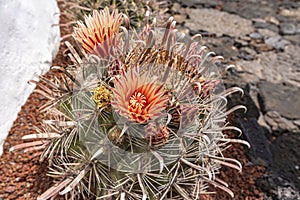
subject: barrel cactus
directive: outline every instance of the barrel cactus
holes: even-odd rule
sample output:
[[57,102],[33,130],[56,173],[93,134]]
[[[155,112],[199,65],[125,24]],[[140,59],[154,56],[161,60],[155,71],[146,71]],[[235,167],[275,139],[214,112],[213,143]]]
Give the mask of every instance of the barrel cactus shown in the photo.
[[154,21],[147,21],[141,29],[128,29],[128,20],[115,9],[111,13],[107,7],[85,18],[85,22],[79,22],[73,35],[82,47],[79,52],[67,42],[70,57],[74,64],[66,67],[52,67],[61,72],[61,76],[51,80],[41,77],[37,90],[50,100],[41,110],[47,113],[47,118],[43,122],[43,127],[36,134],[24,136],[23,139],[33,141],[15,146],[13,149],[27,148],[27,150],[38,149],[42,150],[41,159],[49,162],[49,175],[55,179],[56,183],[41,195],[38,199],[48,199],[60,194],[73,199],[198,199],[211,192],[209,185],[220,188],[233,196],[226,183],[218,178],[219,169],[223,165],[242,170],[240,162],[232,158],[226,158],[221,153],[233,142],[249,144],[242,140],[227,138],[222,131],[227,130],[240,131],[235,127],[227,126],[226,117],[230,112],[244,107],[238,106],[226,111],[226,96],[234,92],[243,91],[238,88],[223,89],[217,64],[221,58],[200,44],[201,35],[196,35],[191,38],[179,33],[175,27],[176,22],[171,17],[163,27]]

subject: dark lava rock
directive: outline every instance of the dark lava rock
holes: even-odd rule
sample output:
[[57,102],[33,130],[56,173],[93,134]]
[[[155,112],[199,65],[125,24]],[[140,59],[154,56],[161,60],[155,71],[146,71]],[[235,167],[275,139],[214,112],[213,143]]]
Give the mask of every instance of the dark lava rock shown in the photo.
[[259,83],[258,87],[260,91],[260,101],[262,110],[264,113],[268,111],[276,111],[282,116],[288,119],[299,119],[300,117],[300,99],[299,95],[300,93],[300,89],[286,85],[279,84],[275,84],[270,82],[262,82],[260,83]]
[[277,195],[277,186],[272,175],[266,175],[256,180],[256,184],[265,194],[273,199],[275,199]]
[[264,166],[268,166],[273,163],[272,162],[272,156],[271,152],[269,148],[269,143],[265,135],[265,130],[260,126],[255,118],[237,118],[236,120],[238,128],[239,127],[240,127],[247,140],[250,144],[251,145],[250,154],[251,161],[256,164],[262,165]]
[[[259,110],[251,97],[249,93],[250,89],[250,85],[248,84],[241,84],[239,85],[231,84],[225,80],[226,84],[227,87],[231,87],[236,86],[240,87],[244,90],[244,94],[242,97],[240,93],[235,93],[229,96],[228,99],[228,108],[235,107],[233,106],[240,105],[244,105],[247,107],[247,111],[245,114],[244,112],[239,110],[235,111],[235,116],[238,118],[253,118],[258,119],[260,114],[259,115]],[[237,81],[238,80],[234,80],[235,84]]]
[[291,23],[281,23],[280,26],[280,33],[284,35],[292,35],[296,33],[296,29],[297,30],[295,25]]
[[281,177],[292,182],[291,184],[295,186],[299,191],[300,187],[300,178],[299,180],[300,174],[300,150],[299,152],[300,146],[300,133],[287,133],[278,137],[272,144],[270,148],[273,155],[273,161],[272,170],[278,174]]
[[272,172],[270,173],[272,174],[265,175],[256,180],[256,184],[264,193],[264,199],[269,200],[299,200],[300,196],[298,190],[287,181],[280,177],[279,176],[279,175]]

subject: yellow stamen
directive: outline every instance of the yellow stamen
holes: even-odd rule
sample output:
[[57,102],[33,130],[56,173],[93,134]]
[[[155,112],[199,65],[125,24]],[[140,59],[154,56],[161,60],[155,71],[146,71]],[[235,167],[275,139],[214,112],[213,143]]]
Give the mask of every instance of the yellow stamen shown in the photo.
[[111,101],[112,95],[111,91],[106,88],[106,87],[102,85],[103,86],[100,86],[92,90],[93,93],[94,91],[94,94],[92,98],[96,103],[97,105],[97,109],[102,108],[108,105]]

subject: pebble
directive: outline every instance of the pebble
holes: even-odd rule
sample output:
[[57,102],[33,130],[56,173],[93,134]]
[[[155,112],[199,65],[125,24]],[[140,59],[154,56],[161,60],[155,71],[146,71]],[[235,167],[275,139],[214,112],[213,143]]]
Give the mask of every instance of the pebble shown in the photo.
[[277,50],[283,51],[285,47],[289,42],[283,39],[279,36],[274,36],[276,37],[271,37],[266,39],[265,42],[267,44],[273,47]]
[[292,122],[296,125],[300,127],[300,119],[296,120],[295,120]]
[[294,24],[290,23],[283,23],[281,24],[280,25],[280,33],[284,35],[292,35],[296,33],[296,26]]
[[263,38],[261,34],[256,32],[253,33],[250,34],[250,36],[249,34],[250,38],[258,40],[261,40]]
[[276,25],[278,26],[280,23],[278,19],[276,17],[272,16],[267,16],[266,19],[266,21]]
[[264,52],[269,51],[273,49],[273,47],[265,43],[253,41],[249,44],[254,47],[257,52]]
[[249,36],[240,36],[239,39],[243,40],[248,42],[252,40],[251,39]]
[[239,39],[235,39],[234,44],[235,46],[239,48],[242,47],[248,46],[248,42],[244,40]]
[[295,19],[300,20],[300,8],[296,9],[284,9],[280,11],[280,15],[287,17],[290,17]]

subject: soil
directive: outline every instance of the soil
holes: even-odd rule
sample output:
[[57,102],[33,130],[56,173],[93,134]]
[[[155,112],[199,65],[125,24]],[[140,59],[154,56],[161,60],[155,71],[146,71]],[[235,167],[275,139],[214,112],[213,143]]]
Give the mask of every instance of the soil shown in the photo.
[[[47,189],[54,184],[52,179],[46,175],[47,171],[47,163],[41,163],[39,160],[39,152],[23,152],[21,151],[9,152],[9,148],[15,145],[22,143],[21,136],[34,133],[34,127],[40,127],[40,122],[44,116],[37,111],[46,101],[43,96],[34,92],[30,96],[25,104],[20,111],[16,120],[13,125],[5,142],[4,147],[4,152],[0,159],[0,199],[10,200],[17,199],[21,200],[30,199],[35,199]],[[246,155],[246,151],[242,145],[234,144],[231,148],[227,149],[224,153],[225,156],[233,157],[241,161],[243,168],[243,172],[239,173],[235,170],[231,169],[227,167],[223,167],[220,173],[220,178],[228,183],[235,194],[234,199],[244,199],[248,200],[263,199],[263,194],[255,183],[258,178],[263,176],[265,172],[265,168],[261,166],[254,166],[249,160]],[[65,53],[66,47],[62,44],[58,53],[52,65],[58,65],[63,66],[67,64],[67,59]],[[217,193],[211,197],[219,200],[226,199],[231,199],[229,195],[222,191],[217,189]],[[73,30],[69,27],[65,26],[61,26],[61,35],[64,36],[69,34]],[[70,21],[67,17],[61,14],[61,24],[65,24]],[[45,76],[52,78],[58,73],[50,70]],[[233,138],[237,136],[229,131],[228,135]]]

